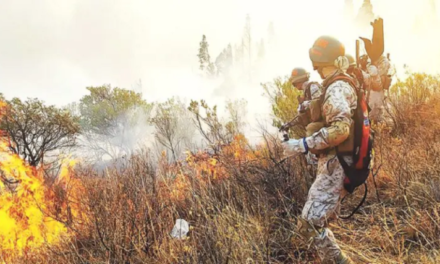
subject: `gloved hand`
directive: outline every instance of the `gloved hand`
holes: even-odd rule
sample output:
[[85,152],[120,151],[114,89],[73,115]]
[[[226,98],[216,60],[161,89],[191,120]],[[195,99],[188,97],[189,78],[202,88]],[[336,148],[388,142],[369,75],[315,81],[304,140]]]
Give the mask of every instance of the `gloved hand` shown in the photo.
[[301,154],[307,154],[308,152],[308,148],[307,143],[306,143],[304,138],[302,139],[291,139],[282,143],[284,150],[284,154],[287,156],[295,156]]
[[284,124],[279,128],[279,132],[286,131],[288,131],[286,130],[290,127],[289,126],[288,124]]
[[307,112],[306,111],[310,106],[311,102],[309,101],[305,101],[300,104],[298,106],[297,110],[298,114],[303,113]]

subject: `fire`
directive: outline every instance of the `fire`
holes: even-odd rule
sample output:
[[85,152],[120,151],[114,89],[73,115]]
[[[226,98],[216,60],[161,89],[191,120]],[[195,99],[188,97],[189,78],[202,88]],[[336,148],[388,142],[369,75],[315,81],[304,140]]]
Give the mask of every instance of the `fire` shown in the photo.
[[[40,253],[45,247],[58,245],[72,235],[68,225],[74,217],[79,215],[79,208],[72,201],[72,195],[65,195],[62,202],[57,201],[55,193],[44,184],[43,170],[28,166],[19,156],[9,152],[9,143],[5,136],[0,135],[0,254],[0,260],[8,262],[16,258],[31,256],[35,253]],[[60,175],[55,185],[63,190],[65,194],[73,189],[80,190],[79,182],[71,178],[69,172],[74,165],[74,161],[67,161],[63,163]],[[0,118],[4,106],[0,101]]]
[[[183,201],[190,193],[190,188],[194,188],[194,183],[192,186],[190,182],[195,183],[201,188],[205,188],[206,186],[214,181],[220,182],[230,177],[225,167],[224,163],[219,161],[219,157],[214,157],[203,151],[194,154],[188,151],[187,154],[185,171],[175,167],[175,177],[164,184],[163,185],[168,187],[169,193],[169,198],[174,202]],[[248,142],[242,133],[235,136],[231,143],[223,146],[221,151],[222,155],[230,158],[234,158],[227,160],[228,164],[239,168],[243,164],[258,160],[262,164],[266,166],[267,162],[263,161],[262,162],[265,148],[264,145],[258,146],[257,149],[252,151],[248,146]],[[192,177],[188,175],[192,173]]]

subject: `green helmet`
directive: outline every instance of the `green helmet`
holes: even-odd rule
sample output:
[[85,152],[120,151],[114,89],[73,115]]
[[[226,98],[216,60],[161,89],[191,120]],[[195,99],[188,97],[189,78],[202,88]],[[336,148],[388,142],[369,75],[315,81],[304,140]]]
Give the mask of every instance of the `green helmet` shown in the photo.
[[323,66],[329,66],[334,65],[334,61],[340,56],[345,56],[345,48],[343,44],[338,40],[332,37],[328,36],[320,36],[314,43],[312,47],[309,51],[309,56],[311,60],[314,67],[315,68]]
[[301,68],[294,68],[291,73],[290,82],[293,83],[305,82],[309,80],[310,75],[305,69]]
[[356,60],[355,62],[354,57],[349,54],[344,55],[346,56],[349,62],[349,66],[352,67],[356,66]]

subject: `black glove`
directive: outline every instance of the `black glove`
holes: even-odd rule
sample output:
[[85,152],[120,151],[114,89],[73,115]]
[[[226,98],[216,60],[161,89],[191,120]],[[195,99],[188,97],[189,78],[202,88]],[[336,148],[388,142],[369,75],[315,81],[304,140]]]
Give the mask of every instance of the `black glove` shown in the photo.
[[286,131],[287,131],[289,127],[288,124],[284,124],[279,128],[279,132]]
[[289,136],[287,132],[286,132],[284,133],[283,134],[283,140],[284,142],[289,141]]

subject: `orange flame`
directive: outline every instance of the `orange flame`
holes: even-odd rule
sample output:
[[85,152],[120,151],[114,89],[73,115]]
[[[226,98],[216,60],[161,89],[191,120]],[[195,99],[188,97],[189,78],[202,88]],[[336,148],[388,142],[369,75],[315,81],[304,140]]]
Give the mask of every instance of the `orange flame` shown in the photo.
[[[202,187],[214,181],[221,182],[221,181],[230,177],[224,165],[215,157],[211,156],[207,153],[201,152],[194,154],[187,152],[186,163],[186,173],[175,167],[175,178],[166,180],[163,187],[168,187],[169,193],[166,195],[174,202],[183,201],[190,193],[191,181],[195,182]],[[257,160],[264,165],[267,162],[261,161],[265,147],[263,146],[258,146],[256,150],[252,151],[248,148],[247,138],[240,134],[235,136],[233,140],[230,144],[223,146],[221,152],[225,155],[233,158],[234,159],[227,162],[232,162],[236,167],[240,167],[241,164]],[[188,175],[192,173],[192,177]]]
[[[8,262],[15,258],[26,256],[36,252],[40,252],[44,247],[57,245],[64,241],[72,235],[65,223],[67,218],[71,218],[79,215],[79,210],[77,206],[73,206],[64,202],[60,205],[56,204],[54,193],[44,184],[43,171],[27,165],[18,155],[12,154],[9,150],[8,140],[0,135],[0,231],[0,260]],[[63,162],[60,176],[56,184],[64,189],[72,185],[78,187],[78,183],[71,178],[69,174],[69,169],[74,165],[73,161]],[[59,213],[54,217],[54,208],[61,209],[62,212],[70,212],[68,213]],[[0,101],[0,119],[4,109],[5,104]]]

